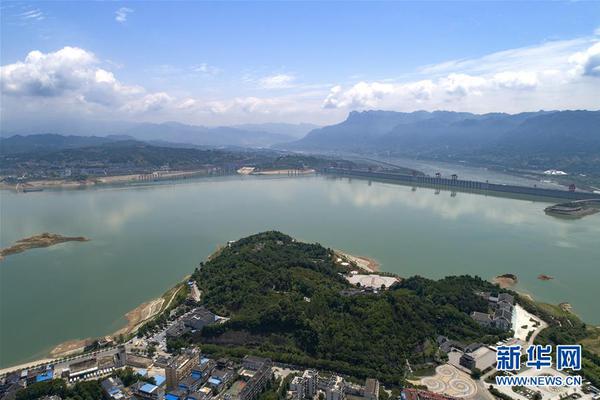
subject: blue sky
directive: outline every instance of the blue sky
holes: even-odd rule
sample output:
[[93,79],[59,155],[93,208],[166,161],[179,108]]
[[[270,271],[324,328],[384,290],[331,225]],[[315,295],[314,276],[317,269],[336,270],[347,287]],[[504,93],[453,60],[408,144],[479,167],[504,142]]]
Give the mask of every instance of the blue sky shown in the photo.
[[514,112],[553,108],[599,108],[600,78],[600,2],[217,2],[2,2],[1,34],[3,130],[21,125],[34,114],[41,121],[51,106],[54,111],[47,117],[156,121],[175,120],[188,123],[212,125],[271,121],[329,123],[339,121],[352,109],[380,108],[407,111],[418,109],[449,109],[479,112],[498,111]]

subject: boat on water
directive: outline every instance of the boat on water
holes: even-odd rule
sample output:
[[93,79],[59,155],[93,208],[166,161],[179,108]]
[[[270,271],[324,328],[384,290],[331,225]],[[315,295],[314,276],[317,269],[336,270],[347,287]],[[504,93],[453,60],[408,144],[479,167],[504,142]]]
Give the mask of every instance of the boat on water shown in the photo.
[[45,189],[41,188],[23,188],[22,191],[23,193],[36,192],[41,192]]

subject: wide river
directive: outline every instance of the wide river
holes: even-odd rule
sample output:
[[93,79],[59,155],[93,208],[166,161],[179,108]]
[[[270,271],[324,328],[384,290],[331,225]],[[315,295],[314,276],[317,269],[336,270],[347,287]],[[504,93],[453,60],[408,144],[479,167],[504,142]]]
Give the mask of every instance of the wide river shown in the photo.
[[[163,184],[56,191],[22,194],[0,191],[0,246],[5,247],[22,238],[44,232],[86,236],[92,240],[84,243],[72,242],[10,256],[0,263],[0,368],[45,356],[55,345],[68,340],[110,334],[126,324],[124,314],[142,303],[158,296],[179,281],[221,244],[260,231],[277,229],[297,238],[379,260],[383,270],[406,276],[418,274],[433,278],[454,274],[475,274],[487,279],[503,273],[516,273],[519,278],[518,290],[533,294],[536,299],[553,303],[570,302],[581,317],[589,323],[600,323],[600,313],[597,302],[600,283],[600,214],[577,220],[563,220],[544,215],[547,202],[493,197],[476,194],[441,192],[392,184],[314,176],[293,178],[222,177]],[[556,278],[550,281],[539,281],[536,276],[543,273]]]

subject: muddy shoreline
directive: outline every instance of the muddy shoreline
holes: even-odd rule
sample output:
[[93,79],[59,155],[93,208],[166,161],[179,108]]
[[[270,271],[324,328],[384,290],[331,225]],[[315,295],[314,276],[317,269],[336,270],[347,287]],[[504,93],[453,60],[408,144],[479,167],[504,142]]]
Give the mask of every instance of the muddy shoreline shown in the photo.
[[[134,333],[145,323],[157,315],[169,306],[176,295],[184,286],[184,283],[179,283],[159,297],[143,303],[124,315],[127,320],[127,324],[115,332],[105,337],[116,341],[120,336],[125,337]],[[64,342],[53,348],[50,352],[50,357],[55,358],[59,358],[83,352],[86,347],[93,344],[99,338],[87,338],[83,339],[75,339]],[[188,280],[190,276],[186,276],[183,282]]]
[[48,247],[62,243],[75,241],[78,242],[85,242],[91,240],[82,236],[73,237],[65,236],[58,234],[45,232],[41,234],[35,235],[18,240],[14,245],[0,250],[0,261],[2,261],[4,257],[15,254],[21,253],[31,249]]
[[514,286],[517,284],[518,280],[517,276],[513,274],[502,274],[504,275],[499,275],[492,279],[492,282],[499,285],[501,289],[502,288],[509,288]]

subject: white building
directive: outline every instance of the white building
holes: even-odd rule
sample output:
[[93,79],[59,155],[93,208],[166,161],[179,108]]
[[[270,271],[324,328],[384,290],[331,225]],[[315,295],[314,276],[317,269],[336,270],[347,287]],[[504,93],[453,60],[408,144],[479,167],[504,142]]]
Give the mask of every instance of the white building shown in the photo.
[[326,392],[326,400],[345,400],[345,384],[343,378],[339,376],[332,376],[329,381],[327,385]]

